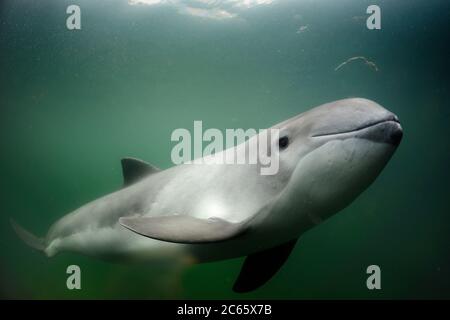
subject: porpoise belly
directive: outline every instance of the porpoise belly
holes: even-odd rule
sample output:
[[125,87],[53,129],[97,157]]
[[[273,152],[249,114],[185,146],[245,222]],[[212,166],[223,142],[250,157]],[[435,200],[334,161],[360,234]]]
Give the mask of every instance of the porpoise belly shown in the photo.
[[106,260],[129,262],[138,261],[142,261],[173,260],[182,259],[185,251],[182,244],[178,244],[160,241],[138,235],[124,228],[118,223],[110,227],[92,228],[88,228],[64,237],[53,239],[48,245],[45,251],[47,255],[52,256],[59,252],[66,251],[79,253]]
[[[179,167],[159,173],[147,179],[96,200],[65,216],[52,227],[47,238],[46,254],[52,256],[61,251],[70,251],[104,259],[122,261],[154,261],[166,259],[185,259],[196,262],[205,262],[238,257],[269,247],[274,242],[265,235],[249,235],[216,243],[192,244],[181,244],[156,240],[135,233],[120,225],[119,218],[136,215],[153,216],[177,214],[185,214],[202,218],[214,216],[230,221],[237,222],[247,219],[258,211],[270,198],[267,190],[263,189],[232,192],[234,189],[219,190],[208,188],[193,178],[215,176],[219,182],[223,175],[217,168],[209,175],[201,174],[199,167],[190,166],[184,175]],[[263,194],[264,201],[254,194]],[[241,176],[241,169],[233,173]],[[174,201],[174,194],[178,195],[178,201]],[[191,182],[185,186],[186,181]]]

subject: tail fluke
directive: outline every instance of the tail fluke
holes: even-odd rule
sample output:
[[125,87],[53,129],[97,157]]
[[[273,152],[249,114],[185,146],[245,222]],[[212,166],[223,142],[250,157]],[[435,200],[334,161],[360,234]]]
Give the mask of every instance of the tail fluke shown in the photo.
[[17,235],[29,246],[35,249],[40,251],[44,251],[46,246],[45,247],[45,242],[44,238],[41,238],[37,237],[23,228],[19,225],[12,219],[10,219],[10,222]]

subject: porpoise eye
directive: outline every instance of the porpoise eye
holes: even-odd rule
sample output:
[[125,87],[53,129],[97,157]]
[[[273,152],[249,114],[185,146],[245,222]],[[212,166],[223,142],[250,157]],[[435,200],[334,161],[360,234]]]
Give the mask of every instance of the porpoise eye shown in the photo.
[[279,138],[279,142],[278,142],[280,150],[281,149],[286,149],[289,144],[289,138],[286,136],[282,136],[284,137]]

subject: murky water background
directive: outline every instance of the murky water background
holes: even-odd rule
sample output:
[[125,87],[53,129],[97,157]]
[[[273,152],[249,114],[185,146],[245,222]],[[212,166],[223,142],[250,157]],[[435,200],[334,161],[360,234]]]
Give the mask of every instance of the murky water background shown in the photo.
[[[382,30],[370,31],[365,27],[366,8],[374,1],[259,1],[251,1],[247,8],[239,1],[215,1],[203,6],[198,1],[132,5],[125,0],[101,1],[7,0],[0,3],[0,200],[0,295],[4,298],[381,298],[450,298],[450,229],[449,190],[450,170],[449,47],[450,2],[446,1],[376,1],[382,10]],[[355,96],[372,99],[398,114],[405,132],[402,144],[382,174],[370,188],[349,207],[303,236],[285,266],[266,286],[250,294],[233,294],[231,288],[243,259],[194,266],[175,278],[156,266],[113,264],[66,252],[50,260],[22,244],[9,225],[10,217],[41,236],[56,219],[89,201],[119,188],[122,182],[120,159],[125,156],[139,157],[162,168],[170,167],[171,132],[178,127],[192,128],[193,120],[203,120],[204,127],[227,128],[265,128],[317,105],[337,99]],[[82,31],[67,31],[65,24],[68,4],[78,4],[82,11]],[[382,271],[382,290],[374,292],[366,289],[366,266],[378,264]],[[82,291],[66,290],[66,266],[78,264],[82,271]],[[335,71],[338,65],[353,56],[364,56],[377,65],[378,71],[360,61],[354,61]]]

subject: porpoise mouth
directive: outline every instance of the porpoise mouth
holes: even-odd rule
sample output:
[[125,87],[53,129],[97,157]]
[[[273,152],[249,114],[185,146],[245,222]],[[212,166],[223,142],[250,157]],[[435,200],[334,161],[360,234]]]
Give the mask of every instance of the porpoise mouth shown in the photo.
[[[400,122],[397,116],[393,114],[385,118],[363,124],[353,129],[348,130],[331,132],[314,134],[310,137],[323,137],[336,135],[343,135],[347,134],[356,133],[356,137],[361,138],[365,138],[371,140],[382,142],[387,142],[396,145],[398,145],[402,139],[403,133],[402,127],[400,126]],[[384,125],[385,123],[389,129],[385,130],[374,130],[380,132],[371,132],[372,130],[368,132],[364,131],[360,133],[358,132],[372,127]]]
[[400,124],[400,122],[397,116],[395,115],[394,115],[389,116],[389,117],[371,122],[362,125],[350,130],[332,132],[324,133],[320,133],[312,135],[312,137],[320,137],[325,136],[342,134],[356,132],[376,125],[387,122],[394,122]]

